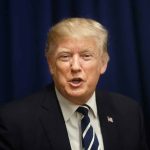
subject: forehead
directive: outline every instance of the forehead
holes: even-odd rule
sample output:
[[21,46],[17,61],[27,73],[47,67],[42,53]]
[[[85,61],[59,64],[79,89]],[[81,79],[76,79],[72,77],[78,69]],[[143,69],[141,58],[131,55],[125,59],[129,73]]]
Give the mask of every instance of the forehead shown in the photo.
[[98,49],[97,48],[96,40],[93,38],[64,38],[60,39],[58,42],[57,40],[56,46],[57,44],[56,49],[56,51],[59,51],[63,49],[74,50],[89,50],[87,49],[91,50],[89,49],[94,50]]

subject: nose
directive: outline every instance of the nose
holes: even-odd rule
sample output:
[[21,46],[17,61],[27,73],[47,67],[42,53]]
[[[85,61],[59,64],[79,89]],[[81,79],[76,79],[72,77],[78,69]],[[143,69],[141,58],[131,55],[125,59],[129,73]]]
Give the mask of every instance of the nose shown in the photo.
[[81,70],[81,67],[80,60],[79,56],[73,56],[71,62],[70,66],[71,64],[71,68],[72,72],[77,72]]

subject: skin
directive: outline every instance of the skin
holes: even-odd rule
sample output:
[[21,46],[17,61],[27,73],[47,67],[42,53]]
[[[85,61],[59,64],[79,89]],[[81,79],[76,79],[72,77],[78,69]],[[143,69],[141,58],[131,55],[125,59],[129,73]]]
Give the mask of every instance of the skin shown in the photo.
[[63,96],[71,102],[75,104],[81,105],[85,103],[92,95],[95,90],[97,84],[99,79],[100,75],[104,73],[107,67],[107,61],[103,58],[105,58],[98,48],[97,48],[95,39],[93,38],[62,38],[55,46],[55,48],[51,54],[47,58],[48,63],[50,71],[53,77],[54,82],[56,87]]

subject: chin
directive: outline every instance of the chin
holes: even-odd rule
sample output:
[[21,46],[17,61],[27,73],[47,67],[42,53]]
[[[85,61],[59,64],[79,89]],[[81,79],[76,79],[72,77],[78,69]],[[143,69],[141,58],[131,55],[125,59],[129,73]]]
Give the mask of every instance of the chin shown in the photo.
[[74,92],[68,92],[67,95],[71,97],[80,97],[84,94],[83,93],[79,92],[72,91]]
[[79,100],[84,99],[87,97],[88,97],[86,93],[87,93],[87,91],[81,90],[70,90],[72,91],[68,91],[67,94],[70,98],[75,99],[79,99],[77,100],[81,99]]
[[75,96],[82,95],[85,93],[87,93],[85,92],[87,91],[82,88],[75,88],[67,90],[67,93],[70,93],[70,95],[75,95],[73,96],[77,95]]

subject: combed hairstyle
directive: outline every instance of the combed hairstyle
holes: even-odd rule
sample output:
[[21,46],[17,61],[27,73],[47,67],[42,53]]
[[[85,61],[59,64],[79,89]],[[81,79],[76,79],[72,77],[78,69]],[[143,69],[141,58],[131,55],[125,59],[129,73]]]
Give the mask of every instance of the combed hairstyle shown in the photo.
[[108,41],[108,32],[105,27],[98,22],[94,20],[85,18],[67,18],[69,19],[65,19],[59,22],[50,29],[48,33],[48,37],[47,39],[45,51],[45,55],[48,56],[54,49],[55,44],[59,43],[60,40],[66,37],[73,38],[79,38],[90,37],[95,38],[98,48],[103,52],[104,52],[108,55],[107,45]]

